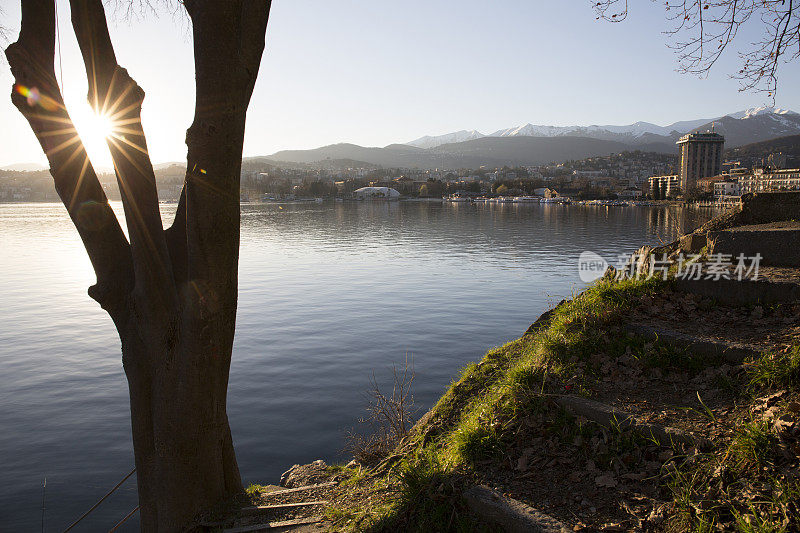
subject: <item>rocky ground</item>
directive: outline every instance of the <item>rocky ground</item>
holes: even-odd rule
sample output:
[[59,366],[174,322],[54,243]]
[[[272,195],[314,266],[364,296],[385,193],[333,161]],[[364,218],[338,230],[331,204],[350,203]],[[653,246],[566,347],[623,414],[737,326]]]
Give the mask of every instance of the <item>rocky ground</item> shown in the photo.
[[[638,339],[625,325],[644,325],[718,342],[733,342],[751,347],[754,355],[766,350],[787,353],[800,339],[800,305],[771,308],[721,306],[695,296],[668,291],[642,298],[623,323],[610,327],[605,334],[632,340],[620,355],[602,349],[582,360],[575,356],[573,382],[586,382],[586,396],[636,418],[637,422],[681,430],[692,436],[694,443],[659,443],[644,432],[595,423],[579,413],[571,424],[563,420],[564,413],[556,401],[522,419],[502,458],[481,461],[477,480],[561,520],[573,530],[650,530],[689,527],[679,513],[704,515],[704,506],[721,511],[708,519],[716,528],[737,529],[736,520],[747,520],[749,507],[759,495],[768,502],[776,496],[760,493],[777,475],[797,483],[800,464],[800,395],[797,390],[767,388],[747,395],[753,377],[744,361],[737,363],[725,360],[665,364],[659,361],[675,356],[670,345]],[[775,446],[765,458],[757,451],[729,461],[743,437],[742,432],[751,430]],[[796,511],[789,501],[765,503],[776,527],[798,527]],[[693,484],[680,485],[699,462],[715,464],[712,476],[697,484],[707,489],[700,495]],[[726,470],[739,471],[740,480],[734,485],[722,481]],[[697,501],[675,501],[677,491],[693,491]]]

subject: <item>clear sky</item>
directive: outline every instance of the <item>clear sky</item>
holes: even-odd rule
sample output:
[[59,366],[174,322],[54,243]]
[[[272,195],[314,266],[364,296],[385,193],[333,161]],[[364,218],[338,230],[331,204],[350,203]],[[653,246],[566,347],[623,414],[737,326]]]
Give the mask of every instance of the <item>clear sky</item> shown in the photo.
[[[706,79],[679,74],[664,31],[670,27],[660,3],[635,2],[627,22],[615,24],[595,20],[590,0],[405,0],[274,0],[267,35],[267,46],[248,116],[244,155],[266,155],[282,149],[309,148],[339,142],[378,146],[463,129],[477,129],[485,133],[526,123],[555,125],[626,124],[641,120],[664,125],[680,120],[714,117],[768,103],[764,94],[738,93],[738,82],[727,76],[736,70],[736,53],[727,53]],[[192,119],[194,95],[191,37],[186,19],[165,13],[126,22],[109,9],[112,37],[119,61],[146,91],[143,121],[153,162],[185,161],[185,131]],[[85,73],[69,23],[68,0],[58,0],[65,100],[98,167],[111,166],[85,101]],[[46,162],[35,138],[6,95],[0,98],[0,163]],[[800,111],[800,62],[783,67],[776,105]],[[19,6],[16,0],[0,0],[4,25],[19,28]],[[10,88],[12,79],[6,62],[0,63],[0,85]],[[742,44],[756,38],[755,32],[738,36]]]

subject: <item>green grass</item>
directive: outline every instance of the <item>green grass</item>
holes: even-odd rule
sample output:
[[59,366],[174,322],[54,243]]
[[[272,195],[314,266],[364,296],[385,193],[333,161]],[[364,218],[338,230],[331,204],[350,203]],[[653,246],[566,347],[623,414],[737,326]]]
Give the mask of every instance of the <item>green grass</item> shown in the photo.
[[250,484],[245,490],[246,494],[251,498],[257,496],[266,489],[266,487],[258,484]]
[[737,532],[784,532],[798,526],[795,506],[800,499],[800,479],[795,475],[785,475],[780,465],[779,440],[771,430],[769,423],[752,417],[735,428],[729,445],[713,453],[704,454],[682,464],[671,473],[667,486],[671,490],[678,513],[681,528],[694,531],[713,531],[717,524],[734,524]]
[[[427,416],[426,420],[403,448],[403,458],[379,481],[391,495],[370,507],[345,516],[350,529],[373,531],[467,531],[475,528],[458,496],[463,488],[473,483],[481,461],[488,459],[506,459],[516,431],[527,417],[535,415],[546,431],[570,442],[578,436],[587,437],[598,429],[595,424],[581,424],[567,412],[547,408],[549,396],[566,392],[587,394],[600,370],[600,362],[627,355],[650,367],[699,372],[710,363],[659,342],[649,342],[637,336],[625,334],[621,327],[628,313],[643,298],[667,289],[670,283],[659,280],[627,280],[616,282],[603,279],[553,311],[549,321],[536,332],[489,351],[480,363],[467,365]],[[733,473],[733,479],[774,464],[776,443],[766,424],[754,419],[740,426],[722,452],[675,458],[680,466],[664,474],[684,528],[699,531],[715,531],[719,524],[735,521],[740,531],[768,531],[785,516],[800,488],[796,481],[774,480],[753,509],[739,507],[713,491],[710,483],[720,482],[717,469]],[[748,364],[753,389],[795,385],[800,382],[800,352],[796,347],[789,352],[766,355]],[[608,451],[592,456],[599,466],[610,468],[613,457],[637,455],[639,449],[655,444],[652,439],[613,424],[603,430],[608,436]],[[713,422],[717,418],[700,397],[700,412]],[[742,488],[732,481],[733,493]],[[736,390],[737,383],[722,384]]]
[[797,504],[800,500],[800,482],[774,477],[768,480],[772,490],[756,502],[750,502],[744,510],[734,510],[733,514],[736,520],[737,529],[743,533],[770,532],[781,533],[791,531],[797,531],[798,525]]
[[[708,475],[703,468],[695,468],[689,467],[684,463],[670,473],[666,485],[671,492],[678,514],[678,519],[683,529],[698,531],[713,531],[718,518],[716,511],[717,503],[712,492],[710,499],[705,497],[710,488],[707,484]],[[711,461],[710,456],[706,456],[704,463]]]
[[392,500],[389,507],[385,507],[381,517],[363,529],[372,532],[386,532],[405,531],[417,533],[426,533],[431,531],[460,533],[475,532],[493,532],[497,529],[481,524],[476,524],[461,497],[463,486],[462,473],[455,469],[442,466],[432,451],[423,449],[412,461],[404,464],[397,474],[396,498]]
[[777,438],[771,430],[770,423],[765,420],[753,418],[736,429],[734,437],[728,449],[728,455],[730,459],[736,462],[738,467],[747,466],[763,466],[772,465],[774,461]]
[[[470,477],[476,462],[487,458],[502,457],[509,444],[506,440],[521,418],[542,410],[544,397],[563,392],[568,381],[574,392],[582,393],[585,384],[581,379],[569,381],[579,361],[589,362],[594,354],[602,352],[614,357],[641,349],[645,343],[640,339],[623,335],[608,335],[608,328],[621,324],[625,312],[643,296],[663,290],[668,282],[656,280],[626,280],[618,282],[599,280],[596,284],[556,309],[549,322],[536,332],[489,351],[480,363],[468,365],[434,407],[428,420],[428,438],[417,438],[415,450],[407,452],[396,474],[399,483],[397,494],[376,530],[398,524],[408,531],[447,530],[458,531],[469,524],[456,497],[459,480]],[[561,413],[548,422],[556,432],[573,433],[583,431],[569,414]],[[635,438],[626,433],[619,432],[619,440]]]
[[[387,521],[394,508],[390,502],[396,493],[396,483],[385,477],[369,480],[362,478],[357,479],[353,478],[345,480],[340,483],[339,488],[344,489],[343,496],[337,504],[326,506],[325,517],[336,525],[336,531],[373,531],[380,530]],[[361,502],[367,500],[370,505],[364,506]]]
[[[462,412],[461,418],[441,447],[441,457],[446,464],[471,464],[478,460],[499,454],[503,448],[502,437],[520,415],[526,415],[539,407],[543,395],[564,392],[564,386],[571,376],[577,361],[586,361],[599,351],[617,355],[623,354],[634,339],[623,336],[610,336],[605,333],[605,327],[619,322],[621,313],[644,294],[654,292],[662,288],[664,282],[628,280],[616,283],[603,279],[574,299],[556,309],[551,318],[550,324],[537,333],[507,344],[500,349],[505,353],[496,359],[505,362],[508,367],[492,382],[488,381],[483,384],[484,392],[473,399]],[[583,384],[580,380],[574,385],[580,390]]]
[[[733,480],[725,491],[714,491],[717,482],[706,469],[700,468],[688,471],[680,470],[674,474],[668,485],[672,491],[678,514],[675,526],[680,530],[695,531],[716,531],[716,524],[733,524],[735,531],[751,533],[796,531],[798,525],[795,507],[800,499],[800,485],[796,480],[792,481],[777,477],[767,477],[756,485],[764,488],[754,496],[752,493],[742,494],[741,489],[746,486],[752,492],[754,484],[745,484],[739,480]],[[713,460],[708,464],[716,464]]]
[[795,387],[800,385],[800,345],[795,345],[787,351],[777,352],[773,351],[765,353],[751,362],[747,369],[751,377],[750,382],[751,390],[785,387]]

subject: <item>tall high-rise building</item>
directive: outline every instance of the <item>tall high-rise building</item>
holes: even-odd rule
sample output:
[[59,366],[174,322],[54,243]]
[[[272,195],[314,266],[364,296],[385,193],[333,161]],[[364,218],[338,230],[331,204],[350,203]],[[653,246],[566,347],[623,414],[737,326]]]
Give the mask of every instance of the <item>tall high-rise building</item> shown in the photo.
[[697,186],[697,180],[703,178],[720,174],[721,170],[724,141],[724,136],[711,132],[705,133],[690,133],[683,136],[676,143],[680,148],[680,185],[684,194]]

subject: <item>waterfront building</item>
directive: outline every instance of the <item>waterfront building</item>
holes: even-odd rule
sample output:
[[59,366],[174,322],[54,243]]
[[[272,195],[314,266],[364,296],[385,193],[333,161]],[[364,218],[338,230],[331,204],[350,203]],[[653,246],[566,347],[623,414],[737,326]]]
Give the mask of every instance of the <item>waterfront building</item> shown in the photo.
[[727,174],[722,174],[720,175],[710,176],[702,178],[697,180],[696,187],[703,191],[708,192],[714,192],[716,183],[730,178]]
[[737,180],[728,178],[714,182],[713,185],[714,197],[717,199],[728,197],[737,197],[741,196],[741,188],[740,184]]
[[770,191],[795,190],[800,190],[800,169],[783,169],[779,170],[761,169],[756,169],[753,173],[737,177],[740,185],[741,194]]
[[642,190],[636,187],[628,187],[618,193],[618,198],[625,200],[637,200],[641,199],[642,195],[643,195]]
[[355,190],[354,193],[355,197],[359,199],[397,199],[402,195],[395,189],[387,187],[374,187],[363,187]]
[[666,197],[671,195],[680,188],[680,175],[666,175],[662,176],[653,176],[648,179],[651,194],[657,184],[658,184],[658,188],[662,196]]
[[[730,183],[738,183],[741,179],[746,178],[754,173],[751,169],[740,166],[738,163],[734,166],[729,166],[727,170],[718,175],[702,178],[697,181],[697,187],[704,191],[713,193],[716,197],[718,189],[716,185],[719,182],[726,182],[729,184],[720,186],[721,190],[728,191],[732,189]],[[729,192],[725,192],[726,195],[732,194]],[[727,165],[723,163],[723,169]],[[739,192],[734,195],[739,195]]]
[[696,187],[699,179],[720,174],[722,166],[722,158],[724,142],[724,136],[712,132],[704,133],[690,133],[683,136],[676,143],[680,149],[680,186],[684,193]]

